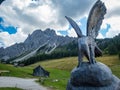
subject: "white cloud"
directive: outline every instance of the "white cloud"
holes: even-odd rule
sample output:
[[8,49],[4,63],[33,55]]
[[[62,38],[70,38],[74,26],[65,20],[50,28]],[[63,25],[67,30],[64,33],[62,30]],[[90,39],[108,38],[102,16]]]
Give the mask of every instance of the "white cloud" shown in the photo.
[[119,12],[120,4],[120,0],[101,0],[104,1],[105,4],[107,8],[107,12],[104,20],[102,26],[102,28],[106,28],[106,25],[109,24],[111,25],[109,26],[111,26],[109,30],[106,34],[106,37],[109,38],[114,37],[114,36],[119,34],[120,32],[120,24],[119,26],[120,22],[120,13],[117,12]]
[[[43,29],[43,30],[49,27],[54,29],[57,30],[66,29],[66,25],[67,23],[64,16],[66,15],[75,17],[76,15],[77,17],[83,15],[88,9],[84,7],[90,7],[91,3],[89,0],[83,1],[75,1],[77,2],[67,0],[65,1],[43,0],[37,0],[39,1],[38,3],[34,1],[30,0],[6,0],[2,5],[1,9],[0,14],[5,20],[7,22],[12,25],[21,27],[24,31],[26,33],[30,33],[37,28]],[[29,31],[25,29],[30,26],[32,28]],[[82,8],[80,8],[78,3],[85,3],[83,4],[85,5],[81,4]],[[9,14],[8,12],[9,10]],[[78,12],[79,10],[79,14]],[[80,14],[82,15],[79,15]]]
[[5,46],[1,43],[0,42],[0,47],[4,47]]
[[102,0],[105,4],[107,8],[108,13],[109,12],[120,6],[120,0]]
[[24,41],[27,36],[27,35],[22,32],[20,28],[16,29],[19,31],[15,34],[10,34],[7,32],[1,32],[0,35],[0,40],[5,46],[3,47],[7,47],[16,43],[19,43]]
[[110,30],[106,33],[107,38],[108,37],[112,37],[119,34],[120,32],[120,24],[119,26],[120,22],[119,19],[120,21],[120,17],[113,17],[107,20],[111,26]]
[[73,37],[77,37],[77,35],[74,29],[72,28],[68,30],[68,36]]
[[[9,35],[8,33],[4,32],[0,33],[0,35],[5,36],[3,39],[3,43],[4,42],[6,46],[8,46],[16,42],[23,41],[25,40],[27,34],[31,33],[35,30],[40,28],[40,29],[44,30],[47,28],[51,28],[56,30],[68,30],[69,36],[77,36],[74,30],[73,29],[69,30],[68,29],[69,22],[66,20],[64,16],[69,16],[73,18],[75,18],[75,20],[79,20],[87,15],[88,15],[89,11],[96,0],[75,0],[77,1],[71,0],[38,0],[38,2],[37,2],[30,0],[5,0],[2,4],[0,8],[0,16],[3,17],[4,21],[5,21],[6,25],[12,25],[16,27],[20,27],[21,28],[21,33],[23,34],[19,34],[19,37],[23,37],[22,36],[24,37],[20,39],[14,39],[20,32],[17,32],[17,33],[13,35]],[[104,21],[102,25],[102,29],[106,27],[106,24],[110,24],[111,28],[109,30],[106,35],[106,37],[112,37],[118,33],[120,33],[119,25],[120,21],[120,13],[116,12],[119,10],[120,4],[120,0],[102,0],[105,4],[107,8],[107,13],[105,17]],[[102,37],[99,33],[99,36],[97,37]],[[6,38],[8,38],[12,41],[10,41]],[[79,23],[80,25],[82,24],[80,23]],[[26,36],[23,36],[24,35]]]
[[[36,28],[45,29],[48,27],[52,27],[51,28],[54,26],[55,27],[54,25],[51,25],[55,23],[55,15],[57,15],[55,11],[56,10],[54,10],[48,5],[37,6],[36,8],[29,7],[29,6],[31,3],[30,1],[32,0],[11,0],[11,2],[7,7],[4,2],[1,8],[0,14],[6,22],[6,23],[11,24],[17,27],[21,27],[23,31],[24,32],[28,34],[28,33],[32,33]],[[7,1],[9,0],[5,1],[6,3],[10,1]],[[8,12],[9,10],[9,14]]]
[[106,20],[104,20],[101,26],[101,29],[106,29],[107,27],[107,22],[104,21]]
[[104,39],[105,38],[100,32],[97,37],[97,39]]

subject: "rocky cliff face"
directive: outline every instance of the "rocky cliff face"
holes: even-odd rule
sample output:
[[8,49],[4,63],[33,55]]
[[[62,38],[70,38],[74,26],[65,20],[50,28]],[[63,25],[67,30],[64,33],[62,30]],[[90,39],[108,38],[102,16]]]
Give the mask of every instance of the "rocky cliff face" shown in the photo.
[[13,58],[19,56],[23,54],[26,54],[32,51],[45,44],[46,42],[48,45],[49,46],[54,46],[52,45],[59,46],[59,45],[62,46],[69,43],[74,40],[76,39],[71,37],[66,36],[66,37],[56,35],[55,31],[51,29],[47,28],[49,29],[47,29],[44,31],[38,30],[34,31],[31,35],[28,35],[27,39],[22,43],[17,44],[17,43],[11,46],[4,49],[5,48],[0,48],[0,57],[1,59],[5,59],[5,60],[9,58]]

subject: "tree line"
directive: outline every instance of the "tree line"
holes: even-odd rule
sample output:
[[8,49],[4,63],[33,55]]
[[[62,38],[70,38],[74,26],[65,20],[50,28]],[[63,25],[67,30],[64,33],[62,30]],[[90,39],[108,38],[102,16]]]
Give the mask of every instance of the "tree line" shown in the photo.
[[120,52],[120,34],[118,35],[113,38],[99,39],[95,41],[99,44],[98,45],[102,50],[104,54],[114,55],[118,54],[119,56]]
[[78,52],[77,54],[77,47],[78,49],[76,41],[72,41],[72,42],[66,45],[62,46],[60,46],[53,51],[52,53],[48,54],[42,53],[44,52],[40,53],[39,53],[33,57],[29,58],[29,59],[18,62],[20,64],[29,65],[37,62],[40,61],[52,59],[56,59],[60,58],[65,57],[77,56]]

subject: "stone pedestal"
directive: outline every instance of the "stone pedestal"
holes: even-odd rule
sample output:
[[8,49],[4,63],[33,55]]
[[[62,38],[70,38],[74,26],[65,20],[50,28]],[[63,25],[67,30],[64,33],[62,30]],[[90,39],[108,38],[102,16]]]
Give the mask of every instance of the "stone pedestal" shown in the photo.
[[110,69],[105,65],[99,62],[98,62],[94,64],[90,64],[86,62],[83,62],[79,68],[75,68],[72,70],[70,80],[68,82],[67,89],[65,90],[119,90],[118,86],[119,87],[120,80],[117,77],[113,75]]

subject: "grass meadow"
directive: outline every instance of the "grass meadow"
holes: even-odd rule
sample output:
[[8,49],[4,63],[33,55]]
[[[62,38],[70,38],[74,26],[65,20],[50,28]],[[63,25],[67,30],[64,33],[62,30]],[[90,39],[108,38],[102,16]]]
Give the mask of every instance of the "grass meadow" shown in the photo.
[[[7,64],[0,64],[0,70],[7,70],[11,72],[7,73],[2,73],[2,76],[12,76],[26,78],[39,78],[39,80],[37,82],[43,85],[52,89],[53,90],[65,90],[66,88],[67,82],[69,79],[71,70],[75,67],[77,66],[78,60],[77,62],[77,57],[66,57],[68,58],[57,59],[42,61],[28,66],[22,67],[15,67],[11,65]],[[105,64],[109,67],[110,67],[114,75],[116,75],[119,79],[120,77],[120,60],[119,60],[117,55],[113,56],[105,56],[96,58],[97,61],[100,62],[104,63]],[[46,78],[42,77],[33,77],[32,74],[33,70],[36,66],[40,65],[48,71],[50,72],[50,77]],[[18,89],[1,89],[0,87],[0,90],[20,90]]]

